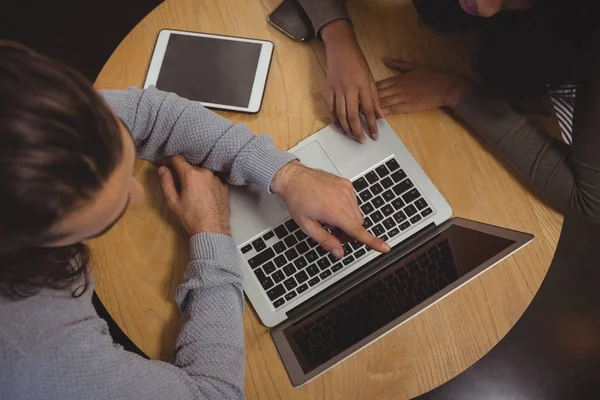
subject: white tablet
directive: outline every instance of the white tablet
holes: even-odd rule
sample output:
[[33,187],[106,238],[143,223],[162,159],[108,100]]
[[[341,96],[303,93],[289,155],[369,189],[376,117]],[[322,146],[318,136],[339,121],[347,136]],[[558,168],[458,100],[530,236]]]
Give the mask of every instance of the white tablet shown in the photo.
[[202,103],[205,107],[254,113],[259,111],[261,105],[273,50],[273,45],[270,41],[170,30],[162,30],[159,34],[146,79],[144,88],[154,85],[161,90],[175,93],[185,98]]

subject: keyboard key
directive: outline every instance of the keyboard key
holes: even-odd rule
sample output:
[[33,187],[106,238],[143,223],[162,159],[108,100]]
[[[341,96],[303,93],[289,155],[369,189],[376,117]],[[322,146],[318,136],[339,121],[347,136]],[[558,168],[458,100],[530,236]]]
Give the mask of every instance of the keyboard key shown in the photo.
[[392,218],[390,218],[392,217],[388,218],[382,222],[383,226],[387,229],[385,230],[389,230],[395,227],[396,225],[396,224]]
[[284,273],[280,270],[278,271],[277,271],[271,276],[273,280],[277,283],[281,282],[285,277]]
[[363,244],[357,240],[352,240],[354,241],[349,242],[354,251],[355,250],[356,250],[363,246]]
[[308,243],[304,241],[296,245],[296,250],[297,250],[299,254],[303,254],[307,252],[309,249]]
[[276,228],[275,229],[274,231],[278,239],[282,239],[288,234],[287,230],[284,225],[281,225]]
[[293,274],[297,272],[296,268],[291,264],[287,264],[283,269],[283,271],[286,275],[288,277],[292,276]]
[[354,188],[356,192],[360,192],[366,188],[368,187],[368,183],[363,176],[352,183]]
[[280,241],[273,245],[273,248],[278,255],[284,251],[285,251],[286,247],[283,241]]
[[395,182],[397,183],[402,181],[403,180],[407,177],[406,173],[402,170],[400,170],[395,172],[391,175],[391,176],[394,181]]
[[373,206],[376,208],[378,208],[382,206],[385,202],[381,196],[376,196],[372,201]]
[[351,255],[343,259],[343,261],[342,261],[344,265],[348,265],[349,264],[355,260],[353,256]]
[[273,301],[273,305],[276,309],[277,308],[284,304],[285,302],[284,298],[283,297],[279,299],[274,302]]
[[256,276],[259,281],[262,281],[266,279],[266,275],[265,274],[261,268],[258,268],[254,270],[254,272]]
[[309,263],[311,263],[317,260],[318,258],[318,257],[317,253],[313,250],[311,250],[311,251],[305,254],[305,256]]
[[379,183],[374,184],[376,185],[371,186],[370,190],[374,195],[378,195],[379,193],[383,192],[384,189],[383,188]]
[[245,246],[241,249],[241,250],[243,254],[245,254],[252,250],[252,246],[253,245],[249,244]]
[[278,268],[283,266],[288,263],[287,262],[286,258],[282,255],[280,255],[274,259],[275,264]]
[[304,257],[301,256],[295,260],[294,263],[294,264],[298,270],[302,269],[308,265],[308,263]]
[[296,290],[298,294],[300,294],[307,290],[308,289],[308,285],[307,284],[303,284],[299,286]]
[[287,228],[288,232],[292,233],[293,232],[300,228],[299,227],[296,222],[292,219],[291,219],[286,222],[285,223],[285,227]]
[[312,279],[308,281],[308,283],[311,287],[315,285],[320,282],[320,279],[317,277],[316,277],[312,278]]
[[318,276],[322,279],[324,279],[332,275],[332,272],[330,270],[326,270],[324,271]]
[[317,246],[318,244],[319,243],[314,240],[315,239],[310,238],[307,240],[307,244],[308,244],[310,248],[313,248]]
[[295,296],[296,298],[297,293],[294,291],[292,291],[290,292],[285,295],[285,299],[289,301],[290,300],[294,298]]
[[392,190],[386,190],[382,195],[385,201],[390,202],[396,197]]
[[370,204],[372,203],[366,203],[360,207],[362,212],[365,216],[370,214],[370,213],[374,211],[374,207]]
[[365,249],[362,249],[358,250],[355,254],[355,256],[357,259],[361,257],[366,254],[366,250]]
[[297,285],[297,283],[293,277],[291,277],[284,281],[284,285],[287,290],[290,290],[296,287]]
[[253,246],[256,251],[259,252],[265,249],[266,248],[266,244],[264,242],[262,238],[255,239],[252,243]]
[[372,213],[370,217],[374,223],[377,223],[383,219],[383,215],[378,211],[374,211],[376,212]]
[[306,272],[304,271],[299,271],[295,276],[296,279],[298,283],[302,283],[306,281],[308,278],[308,276]]
[[395,195],[400,195],[412,188],[414,186],[410,179],[406,179],[395,186],[394,185],[393,191],[397,194]]
[[384,234],[385,232],[385,231],[381,224],[377,224],[373,229],[373,234],[378,237]]
[[365,175],[366,180],[371,184],[372,184],[378,181],[379,179],[379,177],[375,171],[371,171]]
[[414,224],[415,223],[421,220],[422,218],[421,216],[417,214],[418,215],[416,215],[410,219],[410,222]]
[[368,190],[370,189],[367,189],[365,190],[359,194],[360,198],[365,202],[369,200],[373,197],[372,193]]
[[427,202],[422,198],[420,198],[414,203],[416,207],[417,207],[419,211],[421,211],[427,207]]
[[397,228],[395,228],[391,230],[388,233],[388,235],[392,238],[400,233],[399,229]]
[[316,249],[317,252],[320,257],[325,256],[323,255],[327,254],[327,252],[323,247],[319,246]]
[[271,231],[267,232],[264,236],[263,234],[263,240],[268,240],[274,237],[274,235],[275,235],[273,231]]
[[392,185],[393,187],[394,183],[393,180],[389,177],[387,177],[381,181],[381,185],[382,185],[384,189],[389,189]]
[[318,267],[314,264],[313,264],[309,266],[306,271],[307,271],[310,276],[312,277],[318,274],[319,272],[319,271]]
[[299,230],[295,232],[295,235],[299,242],[300,241],[301,241],[308,237],[307,236],[303,231]]
[[375,171],[376,171],[379,176],[380,177],[382,178],[386,176],[390,173],[386,166],[384,165],[380,165],[382,166],[377,167]]
[[373,224],[370,218],[366,217],[364,220],[363,226],[365,229],[369,229]]
[[285,244],[289,247],[295,246],[294,245],[298,242],[295,236],[291,235],[288,235],[284,240]]
[[267,249],[263,251],[257,255],[248,260],[248,264],[253,268],[255,268],[263,264],[267,261],[273,258],[275,255],[274,251],[270,248],[267,248]]
[[399,213],[394,214],[393,218],[395,219],[397,223],[400,223],[406,220],[407,218],[405,214],[401,211],[397,212]]
[[282,284],[280,284],[276,286],[267,291],[268,296],[271,301],[276,299],[284,294],[286,291]]
[[263,268],[266,274],[270,274],[276,270],[277,269],[275,265],[274,265],[272,261],[270,261],[264,265]]
[[293,248],[291,248],[284,253],[288,261],[293,261],[296,257],[297,259],[298,255],[297,251]]
[[330,261],[330,262],[334,263],[338,261],[338,260],[334,255],[330,253],[328,256],[328,258]]
[[327,258],[321,258],[317,263],[317,264],[322,271],[328,268],[331,264],[330,260]]
[[399,226],[399,228],[402,232],[403,231],[409,228],[410,226],[410,222],[407,221],[405,222]]
[[405,206],[405,204],[402,200],[401,198],[397,198],[392,201],[392,206],[396,209],[394,210],[398,210]]
[[396,159],[393,158],[388,161],[387,161],[385,165],[387,166],[390,171],[394,171],[400,167]]
[[343,268],[343,264],[342,263],[338,263],[334,265],[331,269],[332,272],[336,272],[341,269]]
[[387,204],[382,208],[381,207],[381,212],[382,212],[384,216],[388,216],[392,214],[394,211],[393,207],[391,205]]
[[409,192],[405,193],[402,197],[403,199],[407,204],[410,203],[415,200],[421,196],[417,189],[412,188]]
[[344,252],[344,254],[347,255],[353,252],[354,250],[349,243],[345,243],[342,245]]
[[384,241],[386,241],[390,238],[388,236],[384,234],[384,236],[383,234],[380,238]]
[[422,216],[425,217],[431,214],[432,214],[433,210],[432,212],[431,208],[429,208],[425,209],[422,213]]
[[273,280],[269,277],[268,276],[265,280],[261,281],[261,283],[262,287],[266,290],[270,289],[274,284]]
[[412,217],[413,215],[417,213],[417,212],[416,208],[412,205],[410,205],[404,208],[404,212],[409,216],[407,217]]

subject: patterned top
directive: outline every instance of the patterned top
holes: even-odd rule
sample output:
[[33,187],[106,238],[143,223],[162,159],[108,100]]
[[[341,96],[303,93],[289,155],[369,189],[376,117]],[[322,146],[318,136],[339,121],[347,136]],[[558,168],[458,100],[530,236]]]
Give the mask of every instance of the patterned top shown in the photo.
[[574,82],[567,82],[558,88],[550,91],[551,99],[553,103],[556,116],[557,116],[563,139],[567,144],[572,145],[572,135],[574,111],[577,88],[577,84]]

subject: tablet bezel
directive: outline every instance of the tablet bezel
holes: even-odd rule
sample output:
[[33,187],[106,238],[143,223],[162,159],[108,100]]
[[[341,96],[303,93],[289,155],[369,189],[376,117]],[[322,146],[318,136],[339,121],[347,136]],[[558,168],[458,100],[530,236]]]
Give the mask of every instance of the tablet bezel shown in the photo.
[[162,29],[159,33],[154,50],[144,85],[144,89],[156,84],[160,73],[170,36],[174,34],[181,35],[213,38],[223,40],[260,44],[261,48],[255,76],[250,98],[249,103],[247,107],[241,107],[224,104],[218,104],[206,102],[199,102],[203,105],[210,108],[252,113],[256,113],[260,110],[264,93],[274,47],[271,41],[251,39],[229,36],[166,29]]

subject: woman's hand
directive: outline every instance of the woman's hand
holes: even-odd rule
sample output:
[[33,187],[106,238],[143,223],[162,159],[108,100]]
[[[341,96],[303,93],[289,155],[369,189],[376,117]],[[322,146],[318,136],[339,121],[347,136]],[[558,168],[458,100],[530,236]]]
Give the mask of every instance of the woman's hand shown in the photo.
[[337,20],[325,26],[321,31],[321,36],[325,44],[327,57],[327,79],[326,102],[332,121],[338,121],[345,134],[355,139],[361,143],[366,143],[361,123],[360,113],[364,114],[370,136],[376,141],[378,134],[376,119],[383,117],[375,82],[367,62],[358,44],[352,28],[349,22],[345,20]]
[[165,166],[159,167],[158,171],[163,191],[170,209],[179,216],[186,230],[191,236],[203,232],[210,232],[230,235],[229,210],[228,190],[226,185],[209,170],[204,168],[199,168],[191,165],[181,156],[175,156],[167,160],[166,164],[175,170],[181,185],[181,189],[178,193],[172,172]]
[[391,249],[384,241],[375,237],[363,227],[364,219],[358,205],[355,191],[350,181],[325,172],[308,168],[297,161],[293,161],[284,166],[274,177],[271,188],[285,203],[291,215],[298,224],[304,233],[310,236],[324,248],[338,258],[343,258],[344,252],[340,240],[323,228],[322,224],[338,228],[351,238],[355,239],[380,252],[386,253]]
[[384,114],[388,115],[400,113],[407,113],[423,111],[444,106],[455,109],[472,87],[473,83],[468,79],[458,75],[452,75],[444,73],[429,67],[401,60],[388,58],[383,61],[388,67],[401,71],[400,75],[380,81],[377,86]]

